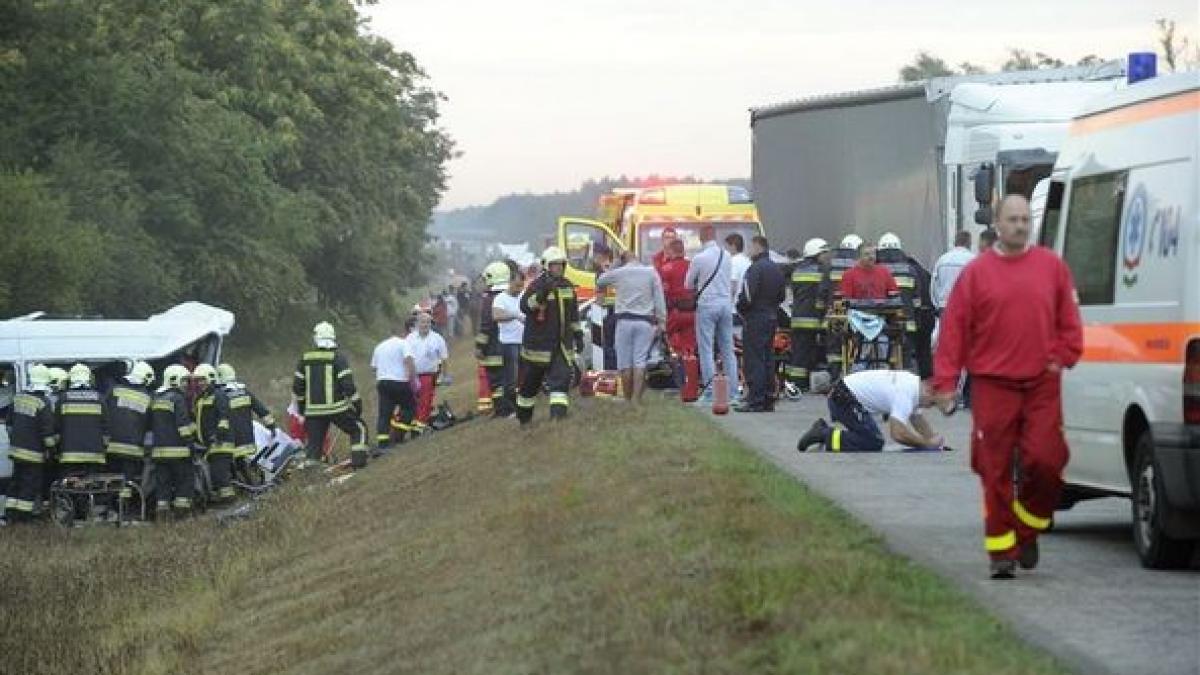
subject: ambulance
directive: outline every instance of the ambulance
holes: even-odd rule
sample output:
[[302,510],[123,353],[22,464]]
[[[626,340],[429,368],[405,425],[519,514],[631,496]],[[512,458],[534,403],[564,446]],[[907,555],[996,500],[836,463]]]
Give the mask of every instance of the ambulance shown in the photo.
[[604,247],[616,256],[623,251],[630,251],[648,264],[662,247],[662,233],[671,227],[684,243],[686,255],[691,258],[702,248],[701,233],[710,231],[719,243],[732,233],[741,234],[748,246],[751,237],[765,233],[749,190],[741,186],[716,184],[666,184],[661,185],[621,188],[601,197],[596,218],[563,217],[558,220],[557,243],[568,256],[567,278],[576,285],[582,311],[588,318],[589,330],[585,330],[593,347],[585,350],[585,361],[599,369],[603,359],[599,348],[603,322],[601,303],[594,302],[596,253]]
[[1146,568],[1187,567],[1200,537],[1200,193],[1200,72],[1152,78],[1092,100],[1072,123],[1049,184],[1039,241],[1057,251],[1072,269],[1084,326],[1084,352],[1080,363],[1063,378],[1064,430],[1071,452],[1062,507],[1067,508],[1082,499],[1111,496],[1131,498],[1134,546]]

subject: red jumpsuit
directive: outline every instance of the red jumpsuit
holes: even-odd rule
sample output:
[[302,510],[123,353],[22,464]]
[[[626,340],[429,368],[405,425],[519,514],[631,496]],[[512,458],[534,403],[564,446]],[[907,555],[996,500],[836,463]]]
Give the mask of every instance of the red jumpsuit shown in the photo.
[[[1065,263],[1047,248],[1035,247],[1012,257],[987,250],[962,271],[942,318],[935,361],[935,390],[953,393],[963,368],[971,374],[973,426],[970,460],[983,485],[985,517],[985,548],[993,560],[1018,558],[1021,548],[1049,526],[1062,489],[1061,474],[1068,460],[1068,449],[1062,432],[1061,369],[1073,367],[1083,350],[1082,329],[1072,276]],[[1014,451],[1019,464],[1019,482],[1015,495],[1012,473]]]
[[695,328],[695,312],[676,309],[676,300],[688,297],[691,291],[687,290],[684,282],[690,262],[685,257],[664,259],[659,271],[663,284],[664,296],[668,309],[666,332],[669,345],[676,354],[696,353],[697,348]]

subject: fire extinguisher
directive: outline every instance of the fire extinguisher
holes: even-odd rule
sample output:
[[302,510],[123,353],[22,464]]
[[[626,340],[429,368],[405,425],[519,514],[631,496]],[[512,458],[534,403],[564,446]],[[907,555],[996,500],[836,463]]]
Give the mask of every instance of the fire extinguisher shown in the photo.
[[486,414],[491,413],[493,409],[492,395],[488,374],[486,368],[481,365],[477,367],[477,411],[481,414]]
[[718,373],[713,378],[711,385],[713,388],[713,394],[712,413],[716,415],[726,415],[729,411],[729,383],[727,377],[722,373]]
[[691,352],[685,352],[682,357],[684,379],[681,389],[681,398],[683,402],[695,402],[699,397],[699,382],[700,376],[698,359],[695,353]]

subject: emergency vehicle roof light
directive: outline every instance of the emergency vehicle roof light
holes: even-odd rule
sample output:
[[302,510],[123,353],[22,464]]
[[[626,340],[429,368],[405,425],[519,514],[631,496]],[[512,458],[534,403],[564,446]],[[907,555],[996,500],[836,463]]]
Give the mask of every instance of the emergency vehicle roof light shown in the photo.
[[660,188],[645,190],[638,196],[638,203],[645,205],[664,205],[667,203],[665,190]]
[[752,196],[749,190],[740,186],[727,186],[727,196],[729,204],[748,204],[753,203]]
[[1134,52],[1129,54],[1127,68],[1127,80],[1129,84],[1134,84],[1138,82],[1156,77],[1156,63],[1157,57],[1155,53],[1151,52]]

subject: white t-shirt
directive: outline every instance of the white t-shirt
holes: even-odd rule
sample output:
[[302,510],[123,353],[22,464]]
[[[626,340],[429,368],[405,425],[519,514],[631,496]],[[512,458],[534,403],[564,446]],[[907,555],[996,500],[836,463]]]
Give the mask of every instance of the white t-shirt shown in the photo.
[[920,394],[920,380],[917,375],[903,371],[875,370],[866,370],[846,376],[843,381],[862,406],[875,415],[886,415],[906,425],[918,406]]
[[377,345],[373,353],[370,366],[375,370],[377,381],[386,380],[404,382],[410,381],[404,363],[405,358],[410,355],[407,341],[403,338],[392,336]]
[[500,308],[510,315],[515,314],[522,318],[515,320],[499,322],[499,339],[502,344],[518,344],[522,342],[524,327],[524,315],[520,308],[519,296],[511,295],[507,291],[497,294],[493,301],[493,308]]
[[414,360],[416,372],[420,374],[436,373],[442,361],[448,358],[448,350],[444,338],[436,332],[432,330],[423,338],[418,331],[413,331],[407,338],[409,351]]
[[745,275],[752,263],[751,259],[744,253],[739,253],[732,256],[731,261],[731,289],[734,298],[737,298],[741,291],[741,285]]

